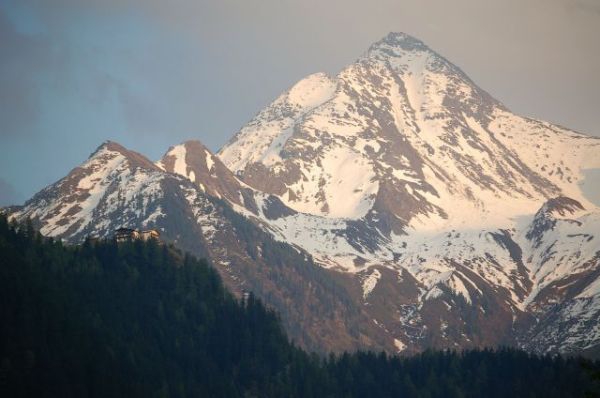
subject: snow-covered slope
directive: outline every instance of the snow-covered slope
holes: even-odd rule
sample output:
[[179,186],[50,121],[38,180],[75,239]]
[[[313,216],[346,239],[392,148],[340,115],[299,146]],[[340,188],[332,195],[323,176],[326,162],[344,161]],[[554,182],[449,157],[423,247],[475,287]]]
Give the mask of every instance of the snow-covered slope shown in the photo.
[[226,166],[199,141],[188,141],[170,148],[160,161],[156,163],[158,167],[165,171],[183,176],[196,183],[201,190],[213,196],[225,199],[240,206],[254,209],[255,205],[252,196],[252,190],[238,180]]
[[[156,203],[156,198],[163,197],[164,191],[165,176],[155,165],[139,154],[128,150],[116,143],[109,141],[100,146],[82,165],[72,170],[66,177],[42,190],[26,203],[23,208],[12,215],[17,218],[30,217],[40,225],[40,232],[45,235],[77,239],[106,230],[109,224],[126,224],[127,218],[134,216],[140,220],[140,226],[145,227],[151,225],[159,218],[164,216],[162,207],[158,205],[154,207],[150,205]],[[100,213],[112,215],[99,222],[97,217]]]
[[267,195],[252,188],[241,181],[222,163],[220,159],[211,152],[199,141],[187,141],[169,149],[162,159],[156,163],[159,168],[168,172],[186,177],[204,192],[211,196],[224,200],[234,209],[259,221],[258,201],[262,204],[260,214],[267,220],[277,217],[294,215],[296,212],[284,205],[278,197],[273,195]]
[[430,347],[447,348],[518,345],[537,352],[585,352],[600,346],[600,209],[584,197],[579,188],[583,169],[600,167],[600,140],[561,127],[515,115],[470,80],[460,69],[413,37],[394,32],[372,46],[363,56],[333,77],[320,73],[308,76],[280,96],[238,132],[216,156],[196,140],[173,146],[156,164],[114,143],[105,143],[85,163],[10,214],[19,219],[32,218],[45,234],[77,242],[89,235],[108,236],[119,226],[160,228],[164,238],[196,254],[210,258],[233,290],[251,289],[281,312],[290,333],[310,348],[342,350],[363,347],[409,353]]
[[[42,190],[22,206],[7,209],[11,218],[21,221],[28,219],[45,235],[61,239],[68,243],[81,243],[88,237],[111,238],[117,229],[123,227],[142,229],[153,228],[160,231],[161,239],[193,254],[207,258],[218,270],[227,286],[239,296],[244,290],[252,291],[279,311],[290,335],[299,343],[312,350],[348,350],[358,347],[381,348],[392,344],[391,338],[378,331],[368,323],[361,307],[341,291],[333,289],[332,273],[314,264],[309,254],[296,247],[275,240],[258,226],[261,222],[254,214],[254,195],[260,195],[241,183],[200,142],[190,142],[171,148],[162,160],[156,164],[114,142],[105,142],[80,166],[72,170],[66,177]],[[273,216],[293,213],[276,199],[260,193],[266,204],[262,213]],[[354,333],[358,326],[371,338],[364,342]],[[252,221],[242,216],[239,211],[252,216]]]
[[[582,165],[591,166],[590,162],[600,163],[592,154],[600,149],[600,141],[554,126],[516,116],[475,85],[456,67],[415,39],[403,34],[391,34],[370,48],[364,56],[331,79],[321,74],[312,75],[301,81],[263,110],[220,151],[219,156],[227,166],[251,186],[280,196],[287,205],[301,212],[334,218],[367,219],[398,232],[408,225],[418,228],[502,226],[513,217],[534,212],[548,198],[562,193],[584,203],[577,186]],[[376,221],[376,211],[387,213],[391,219]],[[459,199],[463,206],[451,206]]]
[[[362,282],[364,299],[377,292],[377,284],[383,281],[378,266],[393,270],[401,280],[408,273],[419,291],[414,298],[417,307],[438,299],[449,305],[448,294],[461,296],[471,307],[481,307],[490,292],[501,299],[492,310],[504,314],[509,330],[518,329],[533,312],[540,318],[540,293],[556,282],[599,267],[600,240],[590,237],[600,234],[599,211],[579,190],[583,169],[600,166],[600,140],[551,124],[517,116],[473,83],[462,71],[420,41],[402,33],[391,33],[333,78],[320,73],[306,77],[263,110],[219,152],[219,157],[241,180],[256,189],[277,196],[297,213],[268,220],[274,236],[308,250],[323,266],[355,274]],[[571,200],[578,205],[572,220],[543,221],[555,217],[543,209]],[[534,233],[542,221],[552,224],[554,229],[542,235]],[[404,344],[416,343],[404,336],[396,337]],[[569,342],[559,348],[569,350]]]

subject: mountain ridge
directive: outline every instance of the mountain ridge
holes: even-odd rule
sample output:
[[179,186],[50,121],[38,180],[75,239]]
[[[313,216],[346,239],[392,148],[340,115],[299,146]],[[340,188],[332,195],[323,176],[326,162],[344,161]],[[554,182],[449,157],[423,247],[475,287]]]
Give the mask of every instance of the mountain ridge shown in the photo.
[[[429,347],[450,348],[513,345],[539,352],[580,352],[600,345],[600,332],[594,317],[600,316],[600,289],[595,288],[600,267],[600,209],[584,197],[579,187],[582,168],[600,166],[600,140],[553,125],[517,116],[476,85],[457,67],[415,38],[394,32],[370,47],[364,55],[333,77],[317,72],[298,82],[262,110],[215,155],[198,141],[188,141],[170,148],[156,164],[109,141],[79,168],[38,194],[21,208],[11,210],[13,218],[32,217],[45,233],[77,242],[87,234],[106,236],[119,225],[154,226],[162,230],[166,239],[214,262],[229,287],[235,291],[254,290],[286,316],[286,324],[316,348],[330,343],[334,348],[377,347],[393,352],[416,352]],[[311,286],[318,286],[318,299],[311,297]],[[277,255],[265,252],[264,241]]]

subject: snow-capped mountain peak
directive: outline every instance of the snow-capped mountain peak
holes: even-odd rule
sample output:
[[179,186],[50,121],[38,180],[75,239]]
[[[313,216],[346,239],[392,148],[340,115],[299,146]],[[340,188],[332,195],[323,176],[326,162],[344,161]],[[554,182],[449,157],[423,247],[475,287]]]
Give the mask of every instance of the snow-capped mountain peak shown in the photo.
[[[471,305],[491,294],[504,297],[497,305],[510,312],[528,311],[551,284],[569,277],[572,271],[597,267],[595,233],[597,208],[584,197],[579,186],[583,168],[600,166],[600,140],[553,125],[515,115],[467,77],[462,70],[418,40],[404,33],[392,33],[371,46],[362,57],[331,78],[310,75],[265,108],[218,153],[221,160],[252,188],[278,196],[282,202],[299,213],[271,221],[271,226],[285,240],[306,249],[324,266],[356,273],[362,279],[364,299],[374,296],[382,279],[380,265],[397,271],[402,280],[414,278],[420,289],[415,299],[422,306],[445,297],[446,292],[463,296]],[[310,86],[326,94],[302,107],[289,105],[290,93]],[[569,257],[569,266],[560,262]]]
[[[299,323],[305,337],[317,327],[320,341],[338,342],[338,330],[345,338],[337,347],[356,348],[358,344],[395,350],[415,351],[429,347],[458,348],[504,344],[521,345],[533,351],[581,351],[600,344],[600,288],[600,209],[584,197],[580,188],[582,169],[600,167],[600,140],[552,124],[517,116],[479,87],[456,66],[417,39],[402,33],[390,33],[335,76],[317,73],[300,80],[263,109],[215,155],[196,140],[172,146],[157,164],[112,142],[105,143],[83,164],[12,213],[15,218],[33,217],[45,234],[77,241],[90,234],[106,236],[117,226],[158,227],[171,242],[210,258],[235,289],[250,287]],[[324,305],[313,297],[326,297]],[[319,329],[324,318],[327,329]]]
[[[286,205],[298,211],[333,218],[368,219],[386,234],[392,231],[399,233],[409,225],[418,229],[427,218],[427,225],[465,224],[465,210],[475,224],[503,223],[508,219],[536,210],[548,198],[565,193],[578,199],[576,181],[580,161],[572,156],[561,170],[561,175],[570,174],[566,181],[549,172],[546,166],[530,161],[527,148],[513,138],[518,134],[520,139],[543,127],[534,122],[512,115],[499,103],[478,87],[457,68],[416,39],[401,33],[392,33],[371,47],[364,56],[332,78],[320,73],[303,79],[262,111],[219,152],[220,159],[247,184],[259,190],[279,196]],[[553,144],[564,146],[570,141],[568,135],[557,131],[548,137]],[[510,135],[492,121],[503,120],[513,130]],[[466,205],[460,208],[450,205],[458,199]],[[565,181],[571,190],[564,191]],[[381,214],[391,216],[383,220]]]
[[128,184],[136,190],[143,188],[150,194],[158,194],[160,169],[141,154],[127,149],[115,142],[107,141],[96,149],[82,165],[75,168],[64,178],[41,191],[31,199],[16,213],[15,217],[27,217],[37,220],[43,234],[60,237],[86,236],[101,227],[95,224],[95,217],[100,208],[107,210],[134,199],[132,190],[121,189]]

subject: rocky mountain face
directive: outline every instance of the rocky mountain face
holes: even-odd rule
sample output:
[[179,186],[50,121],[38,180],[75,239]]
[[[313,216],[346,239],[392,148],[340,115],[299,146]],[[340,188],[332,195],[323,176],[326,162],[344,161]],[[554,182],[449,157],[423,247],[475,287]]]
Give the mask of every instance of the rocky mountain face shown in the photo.
[[371,348],[411,354],[428,347],[449,348],[513,345],[539,352],[596,352],[600,343],[600,209],[584,197],[579,187],[583,169],[600,167],[600,140],[552,124],[517,116],[473,83],[462,71],[418,40],[404,34],[393,33],[373,45],[362,57],[333,77],[320,73],[304,78],[260,112],[215,155],[195,140],[172,147],[157,164],[112,142],[102,145],[88,160],[62,180],[41,191],[20,209],[10,209],[15,218],[32,217],[44,233],[77,243],[89,235],[108,236],[119,226],[160,228],[164,239],[196,254],[209,257],[233,291],[252,290],[281,313],[288,331],[303,345],[319,350]]
[[[234,205],[252,215],[246,208],[236,205],[236,200],[255,210],[253,191],[237,181],[216,156],[206,152],[199,142],[189,142],[171,149],[160,162],[154,163],[114,142],[106,142],[97,149],[85,163],[71,171],[68,176],[42,190],[22,206],[8,209],[12,217],[18,220],[30,218],[43,234],[62,239],[69,243],[81,243],[88,237],[111,238],[117,228],[158,229],[162,239],[198,256],[208,258],[218,270],[227,286],[239,296],[244,291],[252,291],[278,310],[292,338],[305,347],[316,350],[328,347],[339,351],[352,349],[357,346],[381,346],[386,337],[370,325],[360,306],[346,293],[341,281],[313,262],[309,254],[276,240],[261,228],[259,223],[243,216],[233,210]],[[272,209],[263,204],[263,214],[278,211],[278,206],[285,207],[274,197]],[[191,156],[190,166],[178,169],[186,153]],[[173,168],[177,171],[185,170],[187,178],[164,170]],[[354,325],[367,325],[360,330]]]

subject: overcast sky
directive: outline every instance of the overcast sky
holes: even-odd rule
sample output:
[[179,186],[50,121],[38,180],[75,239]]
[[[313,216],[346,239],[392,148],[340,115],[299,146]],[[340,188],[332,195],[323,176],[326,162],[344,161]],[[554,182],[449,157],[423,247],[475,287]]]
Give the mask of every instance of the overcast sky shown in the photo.
[[214,0],[139,0],[0,0],[0,204],[18,203],[68,173],[106,139],[114,140],[157,160],[169,146],[194,137],[216,151],[249,119],[284,90],[307,74],[322,71],[334,74],[360,56],[368,47],[390,31],[402,31],[414,35],[464,70],[475,82],[517,113],[550,121],[600,137],[598,118],[600,107],[600,0],[438,0],[382,1],[332,0]]

